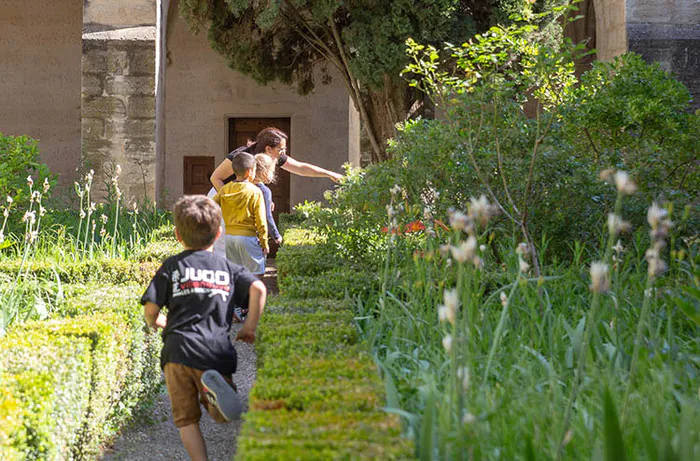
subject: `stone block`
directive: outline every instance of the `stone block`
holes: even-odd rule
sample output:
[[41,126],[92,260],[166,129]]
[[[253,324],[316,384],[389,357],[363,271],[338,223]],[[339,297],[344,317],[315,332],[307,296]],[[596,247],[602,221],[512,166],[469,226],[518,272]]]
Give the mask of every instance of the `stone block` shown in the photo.
[[142,138],[132,137],[126,140],[125,147],[125,153],[128,158],[132,159],[136,158],[141,159],[144,164],[149,164],[155,161],[155,140],[153,136]]
[[82,118],[82,135],[83,139],[89,138],[94,139],[100,139],[104,138],[105,132],[105,124],[104,120],[95,118]]
[[128,138],[129,135],[125,133],[126,117],[120,117],[118,118],[111,118],[106,121],[106,138],[110,140],[115,144],[123,141],[123,139]]
[[95,73],[104,74],[107,70],[107,50],[102,48],[94,47],[86,47],[82,55],[82,69],[83,73]]
[[155,137],[155,120],[127,120],[124,127],[124,135],[126,138],[147,137]]
[[107,70],[109,75],[117,76],[122,75],[129,75],[129,59],[127,51],[123,49],[113,47],[109,47],[108,52],[108,68]]
[[102,97],[84,98],[82,106],[82,117],[87,118],[107,118],[117,116],[125,116],[126,112],[126,107],[123,101],[119,98],[106,96],[107,97]]
[[101,96],[103,92],[103,86],[102,79],[97,76],[93,75],[83,75],[82,82],[82,93],[83,97],[90,96]]
[[92,155],[96,153],[100,153],[104,152],[109,153],[111,148],[112,144],[109,140],[105,139],[96,139],[87,137],[82,139],[82,148],[84,156]]
[[154,77],[136,76],[108,76],[105,81],[105,89],[108,94],[113,95],[132,95],[136,94],[147,95],[153,95],[155,91],[155,82]]
[[148,47],[142,46],[135,47],[131,49],[129,65],[129,69],[130,75],[146,75],[153,76],[155,73],[155,42],[145,42],[150,44]]
[[128,110],[128,116],[134,118],[155,118],[155,96],[143,96],[135,95],[129,97],[127,108]]

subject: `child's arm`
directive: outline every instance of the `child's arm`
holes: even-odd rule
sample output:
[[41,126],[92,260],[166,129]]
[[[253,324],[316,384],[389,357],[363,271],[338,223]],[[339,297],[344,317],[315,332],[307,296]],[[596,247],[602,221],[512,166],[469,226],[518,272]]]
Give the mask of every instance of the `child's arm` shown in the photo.
[[259,188],[256,188],[257,192],[255,201],[253,203],[254,213],[258,237],[262,248],[265,254],[269,253],[267,221],[263,193]]
[[265,200],[266,214],[266,219],[269,233],[278,245],[282,240],[281,236],[275,222],[272,212],[272,199],[271,190],[267,186],[263,185],[260,188],[263,194]]
[[267,292],[266,288],[262,281],[259,280],[252,283],[249,290],[249,309],[247,317],[243,326],[236,335],[236,339],[248,343],[254,343],[256,330],[265,305]]
[[161,328],[165,328],[167,319],[165,315],[160,312],[161,308],[157,305],[150,302],[146,302],[144,306],[144,316],[149,327],[154,329]]

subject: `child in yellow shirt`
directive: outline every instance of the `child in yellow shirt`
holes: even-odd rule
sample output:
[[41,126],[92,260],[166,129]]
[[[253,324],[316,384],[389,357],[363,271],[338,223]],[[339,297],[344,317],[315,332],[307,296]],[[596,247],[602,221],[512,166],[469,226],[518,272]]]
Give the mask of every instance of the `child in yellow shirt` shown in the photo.
[[268,240],[268,231],[263,193],[252,181],[255,177],[256,160],[253,155],[246,153],[241,153],[232,158],[232,165],[236,178],[219,189],[213,200],[221,206],[226,231],[225,240],[226,256],[231,262],[244,266],[254,274],[262,276],[265,271],[265,262],[266,256],[269,251]]

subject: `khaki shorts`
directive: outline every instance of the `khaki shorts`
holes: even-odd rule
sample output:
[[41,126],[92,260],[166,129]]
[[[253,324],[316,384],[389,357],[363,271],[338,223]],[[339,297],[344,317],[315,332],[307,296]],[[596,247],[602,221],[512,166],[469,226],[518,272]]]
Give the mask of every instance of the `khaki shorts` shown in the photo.
[[[204,371],[192,368],[181,364],[168,362],[164,368],[166,385],[171,403],[173,417],[175,425],[179,428],[198,423],[201,417],[200,402],[217,423],[223,423],[227,422],[216,407],[207,400],[204,394],[201,378]],[[231,378],[224,376],[227,381],[232,384]]]

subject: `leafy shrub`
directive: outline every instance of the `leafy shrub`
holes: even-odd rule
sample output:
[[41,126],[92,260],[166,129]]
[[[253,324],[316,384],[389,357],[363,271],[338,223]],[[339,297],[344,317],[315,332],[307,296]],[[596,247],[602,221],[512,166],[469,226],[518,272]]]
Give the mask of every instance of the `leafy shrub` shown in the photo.
[[26,188],[26,178],[31,175],[35,183],[40,187],[46,177],[53,186],[56,181],[46,165],[40,162],[40,157],[37,141],[26,136],[13,136],[0,133],[0,196],[4,202],[6,196],[12,196],[15,201],[13,208],[25,208],[29,202],[29,194]]
[[169,257],[181,252],[183,248],[182,248],[181,244],[174,239],[163,239],[150,242],[140,249],[135,252],[134,259],[141,262],[156,262],[161,263]]
[[[647,205],[658,198],[673,201],[680,209],[700,194],[700,177],[697,170],[698,146],[696,133],[700,131],[700,116],[688,112],[689,92],[668,73],[632,54],[626,54],[611,63],[597,63],[581,77],[580,84],[561,91],[561,102],[551,110],[540,110],[537,118],[529,118],[521,104],[522,94],[509,98],[520,87],[510,80],[515,69],[509,69],[489,80],[489,88],[475,94],[467,82],[462,94],[456,88],[446,102],[449,119],[412,121],[405,123],[390,145],[393,160],[350,172],[342,186],[328,196],[328,207],[308,203],[298,208],[338,251],[337,255],[350,261],[365,260],[379,268],[386,254],[386,239],[380,230],[388,224],[387,207],[391,202],[399,226],[423,218],[425,209],[442,222],[447,222],[448,209],[465,210],[471,198],[490,193],[479,178],[471,154],[493,194],[505,205],[509,195],[521,210],[526,200],[533,242],[550,241],[548,251],[560,260],[572,258],[573,241],[596,243],[601,234],[601,224],[613,207],[615,196],[611,189],[599,180],[599,173],[608,168],[625,169],[637,184],[640,190],[626,202],[623,211],[636,227],[645,223]],[[516,227],[503,214],[492,232],[510,237]],[[529,192],[527,191],[532,152],[539,137]],[[393,203],[390,190],[396,183],[402,190]]]
[[331,270],[339,265],[339,261],[334,255],[333,250],[326,245],[285,245],[277,252],[276,261],[279,279],[287,277],[292,273],[302,276],[315,276]]
[[[109,439],[127,421],[136,405],[155,390],[161,378],[158,359],[159,343],[157,335],[149,335],[143,323],[141,310],[133,294],[123,299],[106,289],[105,296],[96,298],[94,294],[85,294],[91,301],[82,306],[81,299],[68,300],[65,313],[76,317],[37,322],[29,322],[15,326],[6,338],[0,340],[0,348],[7,346],[11,352],[5,360],[10,366],[11,376],[30,376],[33,381],[19,395],[24,397],[14,399],[22,402],[19,416],[28,428],[23,440],[22,434],[1,438],[24,450],[48,450],[55,446],[63,450],[70,445],[73,451],[71,456],[80,459],[90,459],[96,456],[102,443]],[[65,399],[78,394],[89,401],[86,411],[74,413],[64,427],[62,419],[54,420],[52,416],[57,411],[62,412],[79,411],[79,402],[55,409],[52,402],[63,394],[67,392]],[[14,338],[42,338],[49,348],[63,348],[55,354],[44,354],[45,350],[29,348],[23,352]],[[52,392],[37,394],[45,381]],[[69,391],[61,391],[60,381],[71,384]],[[76,368],[72,364],[76,359],[84,368]],[[63,349],[74,358],[64,357]],[[35,440],[35,433],[45,434]],[[77,348],[83,344],[82,354]],[[2,389],[3,398],[9,401]],[[26,360],[19,359],[32,356]]]
[[[412,454],[410,443],[400,437],[400,426],[397,418],[379,411],[381,404],[378,391],[381,387],[376,368],[364,345],[357,343],[357,330],[351,325],[352,314],[348,309],[340,308],[332,310],[318,310],[314,313],[281,314],[267,313],[261,320],[257,345],[259,365],[256,384],[251,393],[251,407],[239,438],[236,459],[247,460],[301,457],[305,459],[361,459],[377,456],[381,459],[410,459]],[[277,299],[274,303],[293,302],[288,300]],[[310,301],[307,305],[318,305],[319,301]]]
[[339,414],[335,412],[292,412],[284,410],[250,411],[239,437],[237,460],[245,461],[277,459],[298,459],[323,461],[333,459],[361,460],[366,459],[396,460],[401,459],[414,459],[410,442],[406,439],[400,437],[400,427],[396,417],[379,412],[370,413],[362,412],[346,412]]
[[[71,457],[71,450],[77,441],[77,434],[88,408],[89,390],[91,383],[91,366],[90,343],[88,339],[59,338],[47,336],[39,331],[26,334],[13,333],[0,340],[0,364],[3,371],[3,383],[0,391],[1,399],[17,401],[17,405],[12,413],[6,413],[6,417],[12,416],[22,422],[13,429],[9,427],[4,437],[0,437],[2,450],[12,448],[22,454],[22,459],[67,459]],[[10,410],[5,406],[1,406],[5,411]],[[5,432],[4,426],[0,431]]]
[[321,312],[346,311],[350,309],[350,303],[346,300],[339,300],[323,298],[290,298],[282,296],[272,296],[267,299],[265,310],[265,315],[269,314],[309,314]]
[[[41,280],[55,281],[58,277],[63,284],[98,282],[109,284],[148,283],[159,266],[161,262],[133,262],[120,259],[108,259],[104,260],[83,260],[78,262],[64,261],[60,264],[44,260],[33,262],[27,272],[25,268],[25,273],[29,277]],[[22,261],[5,261],[0,268],[0,274],[14,278],[19,270]]]
[[280,278],[278,282],[280,293],[286,297],[305,298],[318,298],[341,299],[364,294],[379,289],[379,276],[375,273],[363,273],[351,268],[341,268],[321,273],[315,276],[298,276],[294,275]]

